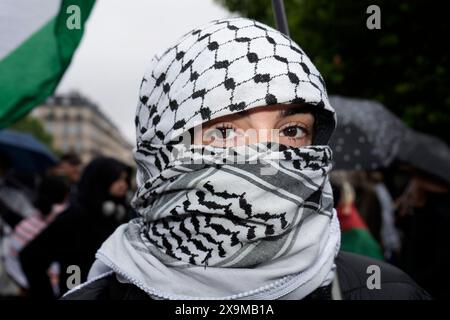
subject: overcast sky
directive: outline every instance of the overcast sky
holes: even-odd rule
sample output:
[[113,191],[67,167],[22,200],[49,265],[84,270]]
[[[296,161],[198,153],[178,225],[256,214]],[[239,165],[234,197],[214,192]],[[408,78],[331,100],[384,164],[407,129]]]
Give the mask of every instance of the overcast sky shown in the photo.
[[154,54],[171,45],[180,37],[192,29],[211,20],[234,16],[211,0],[134,0],[130,1],[116,0],[98,0],[88,20],[85,34],[71,64],[57,90],[58,94],[75,90],[86,96],[100,107],[104,112],[119,128],[125,137],[131,142],[135,141],[134,115],[138,97],[138,88],[146,67]]

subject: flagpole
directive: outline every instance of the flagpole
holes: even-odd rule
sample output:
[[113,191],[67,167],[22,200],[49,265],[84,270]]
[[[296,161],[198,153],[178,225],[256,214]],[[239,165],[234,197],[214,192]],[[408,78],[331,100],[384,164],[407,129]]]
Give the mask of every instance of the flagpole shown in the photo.
[[281,32],[287,36],[289,36],[289,32],[286,15],[285,12],[284,4],[283,0],[272,0],[272,6],[274,13],[275,20],[277,29]]

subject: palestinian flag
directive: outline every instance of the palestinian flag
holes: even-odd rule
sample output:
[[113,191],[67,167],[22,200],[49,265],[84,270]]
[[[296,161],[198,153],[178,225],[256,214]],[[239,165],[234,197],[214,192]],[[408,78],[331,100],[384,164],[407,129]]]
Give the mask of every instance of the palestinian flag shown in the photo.
[[8,126],[27,114],[30,110],[44,101],[48,96],[52,95],[69,64],[75,51],[79,44],[83,34],[85,23],[96,0],[0,0],[0,129]]
[[384,258],[381,247],[371,234],[366,224],[360,215],[354,204],[339,204],[337,208],[336,208],[341,229],[341,250],[355,253],[367,256],[381,260],[384,260]]

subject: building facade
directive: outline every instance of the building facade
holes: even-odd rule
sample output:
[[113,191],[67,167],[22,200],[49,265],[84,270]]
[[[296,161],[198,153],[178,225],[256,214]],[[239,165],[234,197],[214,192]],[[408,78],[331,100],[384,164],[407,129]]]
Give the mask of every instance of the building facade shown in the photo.
[[31,115],[42,121],[47,131],[53,135],[53,143],[55,148],[64,152],[74,152],[78,154],[84,163],[88,163],[92,159],[98,156],[108,156],[113,157],[129,165],[134,166],[132,151],[133,146],[129,143],[107,116],[94,104],[78,93],[74,92],[66,95],[58,95],[48,98],[44,104],[34,109]]

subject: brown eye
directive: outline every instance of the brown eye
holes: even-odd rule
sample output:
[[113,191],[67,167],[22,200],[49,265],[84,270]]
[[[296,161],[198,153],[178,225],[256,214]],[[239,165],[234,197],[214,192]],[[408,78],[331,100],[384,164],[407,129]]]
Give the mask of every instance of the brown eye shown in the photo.
[[307,130],[304,128],[300,126],[290,126],[281,130],[281,136],[284,136],[294,138],[302,138],[307,134]]

